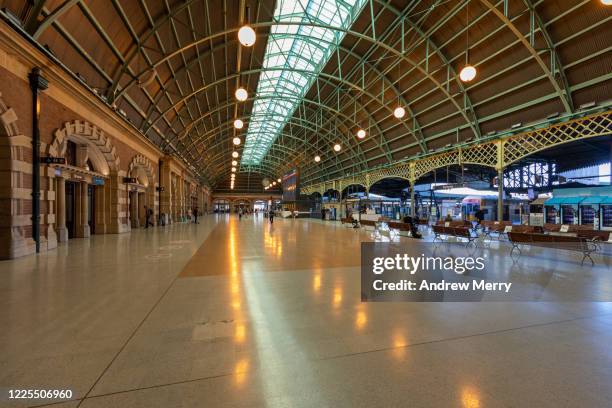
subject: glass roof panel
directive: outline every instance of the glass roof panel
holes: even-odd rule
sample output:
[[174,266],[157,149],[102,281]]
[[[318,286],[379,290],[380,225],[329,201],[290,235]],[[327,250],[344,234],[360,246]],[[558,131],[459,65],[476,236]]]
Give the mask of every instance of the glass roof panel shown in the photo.
[[[261,72],[247,133],[241,164],[247,166],[259,165],[309,89],[322,69],[336,50],[332,43],[339,43],[345,35],[334,28],[348,29],[358,15],[367,0],[278,0],[274,15],[275,25],[271,27],[263,63],[263,67],[266,71]],[[302,23],[299,25],[286,25],[287,22]],[[324,26],[314,28],[311,24]]]

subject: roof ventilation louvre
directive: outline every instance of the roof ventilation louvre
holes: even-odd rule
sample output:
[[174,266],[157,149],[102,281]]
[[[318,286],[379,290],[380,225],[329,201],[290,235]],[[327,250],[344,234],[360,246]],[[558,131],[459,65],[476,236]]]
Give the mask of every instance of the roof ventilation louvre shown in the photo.
[[517,129],[521,127],[522,126],[522,122],[520,122],[513,124],[511,127],[511,129]]
[[490,131],[485,135],[489,136],[493,136],[497,134],[497,130],[493,130],[491,131]]
[[584,110],[592,108],[598,105],[597,104],[595,101],[591,101],[580,105],[579,108],[580,110]]

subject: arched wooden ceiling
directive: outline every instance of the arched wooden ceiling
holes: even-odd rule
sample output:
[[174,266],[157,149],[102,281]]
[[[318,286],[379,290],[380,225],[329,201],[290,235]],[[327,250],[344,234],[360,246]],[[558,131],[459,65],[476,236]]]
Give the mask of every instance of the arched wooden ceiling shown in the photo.
[[[275,178],[293,166],[300,166],[304,181],[314,181],[357,172],[510,127],[514,123],[539,120],[555,112],[570,113],[586,102],[609,103],[612,92],[612,7],[606,7],[598,0],[367,0],[353,24],[343,32],[342,40],[260,164],[240,169],[237,182],[243,189],[261,190],[261,177]],[[229,180],[234,117],[244,118],[247,130],[252,106],[277,2],[273,0],[0,0],[2,7],[20,19],[22,28],[48,49],[108,103],[127,116],[149,139],[170,153],[175,152],[194,165],[202,177],[214,186]],[[237,40],[237,30],[247,21],[257,30],[257,43],[252,47],[242,47]],[[478,68],[477,78],[467,85],[458,80],[457,73],[465,63],[468,44],[470,63]],[[252,98],[240,104],[234,99],[234,91],[239,83],[247,88]],[[401,121],[391,115],[398,103],[408,111]],[[354,136],[359,127],[367,128],[368,136],[362,141]],[[332,147],[337,141],[344,147],[340,153],[333,152]],[[321,155],[321,162],[314,163],[314,155]]]

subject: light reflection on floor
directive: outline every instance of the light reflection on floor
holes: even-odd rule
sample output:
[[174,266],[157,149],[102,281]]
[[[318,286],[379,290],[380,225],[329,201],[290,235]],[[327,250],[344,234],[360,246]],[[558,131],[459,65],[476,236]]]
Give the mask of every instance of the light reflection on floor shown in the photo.
[[[612,398],[609,345],[612,341],[612,307],[607,303],[360,303],[359,242],[389,238],[316,220],[276,220],[272,226],[260,216],[238,220],[237,216],[205,216],[199,225],[178,225],[146,231],[135,231],[129,236],[98,236],[90,241],[80,240],[40,257],[0,263],[0,334],[0,386],[72,388],[77,399],[91,391],[81,407],[256,406],[450,406],[473,407],[500,406],[605,406]],[[572,281],[566,290],[606,291],[612,286],[612,272],[603,263],[592,269],[577,269],[574,260],[538,252],[514,265],[505,256],[506,244],[493,242],[487,251],[492,262],[506,274],[526,276],[535,281]],[[400,245],[418,245],[409,239],[396,237]],[[167,258],[146,259],[153,254],[170,254]]]

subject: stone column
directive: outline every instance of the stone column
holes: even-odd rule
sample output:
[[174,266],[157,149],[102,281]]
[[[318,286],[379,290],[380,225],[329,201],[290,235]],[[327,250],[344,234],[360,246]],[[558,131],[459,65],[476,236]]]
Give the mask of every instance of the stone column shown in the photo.
[[95,210],[95,234],[103,234],[107,233],[106,224],[106,218],[107,208],[109,204],[106,197],[105,190],[106,190],[105,185],[101,186],[96,186],[94,190],[96,207]]
[[85,182],[80,182],[78,186],[79,193],[78,198],[78,205],[76,237],[86,238],[90,236],[90,228],[88,224],[88,184]]
[[56,190],[56,226],[58,237],[58,242],[68,242],[68,232],[66,226],[66,211],[65,188],[65,182],[66,182],[64,177],[57,177],[56,180],[57,187]]
[[125,188],[122,182],[122,175],[115,173],[110,175],[108,182],[104,187],[105,191],[105,203],[107,207],[106,212],[106,233],[120,233],[127,232],[129,229],[123,221],[125,219],[129,219],[129,214],[125,215],[125,205],[127,202],[127,197],[124,197],[125,193]]
[[132,228],[137,228],[140,226],[139,217],[139,207],[138,192],[129,192],[130,208],[130,219]]

